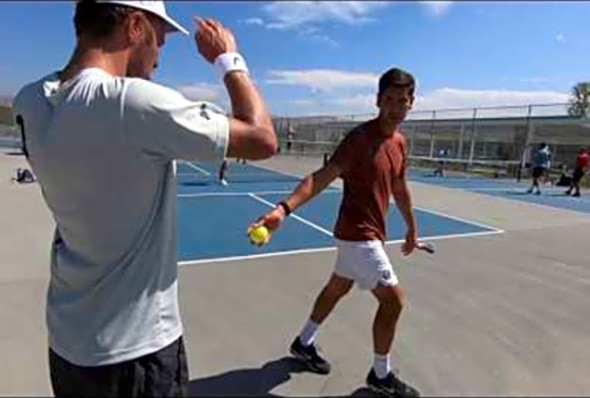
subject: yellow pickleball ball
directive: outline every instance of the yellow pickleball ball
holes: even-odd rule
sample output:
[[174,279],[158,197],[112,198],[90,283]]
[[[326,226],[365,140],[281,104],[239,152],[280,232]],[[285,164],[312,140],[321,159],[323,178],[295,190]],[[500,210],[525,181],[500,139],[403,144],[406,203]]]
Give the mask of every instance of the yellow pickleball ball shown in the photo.
[[259,226],[259,227],[252,229],[249,235],[250,239],[253,243],[259,244],[264,242],[267,238],[269,235],[269,230],[264,226]]

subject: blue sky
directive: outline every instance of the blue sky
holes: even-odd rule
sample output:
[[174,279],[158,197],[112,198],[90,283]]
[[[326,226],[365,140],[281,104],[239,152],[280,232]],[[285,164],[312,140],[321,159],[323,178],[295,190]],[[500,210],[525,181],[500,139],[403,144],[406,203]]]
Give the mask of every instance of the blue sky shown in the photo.
[[[217,18],[232,30],[254,78],[275,115],[359,114],[375,112],[374,99],[378,76],[393,65],[413,72],[418,81],[416,109],[454,108],[468,106],[529,104],[566,102],[573,83],[590,80],[590,2],[487,2],[417,1],[395,2],[309,2],[198,2],[167,2],[168,13],[193,33],[193,15]],[[23,84],[62,67],[70,57],[75,41],[72,21],[74,2],[2,2],[0,6],[0,35],[5,38],[0,66],[0,96],[12,96]],[[164,48],[155,80],[180,90],[191,98],[213,100],[228,109],[228,101],[223,86],[211,67],[197,53],[192,36],[170,35]]]

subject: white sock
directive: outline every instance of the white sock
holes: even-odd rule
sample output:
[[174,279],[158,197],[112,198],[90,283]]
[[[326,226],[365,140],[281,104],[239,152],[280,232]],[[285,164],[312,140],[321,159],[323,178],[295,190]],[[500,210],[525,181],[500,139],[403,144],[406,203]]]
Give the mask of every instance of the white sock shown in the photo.
[[309,346],[314,340],[316,336],[317,332],[319,328],[319,324],[317,324],[310,319],[309,319],[302,330],[299,336],[301,343],[305,346]]
[[376,374],[379,379],[384,379],[391,371],[390,358],[389,354],[385,355],[381,355],[375,354],[374,357],[374,361],[373,368]]

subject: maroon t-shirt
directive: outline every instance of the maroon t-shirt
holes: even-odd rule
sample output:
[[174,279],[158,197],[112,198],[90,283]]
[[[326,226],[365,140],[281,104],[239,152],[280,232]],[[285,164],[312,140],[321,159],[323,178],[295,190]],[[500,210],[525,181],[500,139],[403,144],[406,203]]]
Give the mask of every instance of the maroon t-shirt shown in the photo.
[[385,242],[386,232],[386,218],[392,193],[393,180],[404,176],[406,165],[406,144],[404,136],[398,131],[392,134],[385,136],[376,129],[377,123],[373,120],[358,126],[345,137],[336,150],[331,160],[337,164],[342,170],[341,176],[344,182],[344,190],[338,218],[334,231],[334,236],[340,240],[355,241],[380,240]]
[[587,153],[577,154],[576,165],[576,167],[582,170],[583,170],[589,167],[590,163],[590,155]]

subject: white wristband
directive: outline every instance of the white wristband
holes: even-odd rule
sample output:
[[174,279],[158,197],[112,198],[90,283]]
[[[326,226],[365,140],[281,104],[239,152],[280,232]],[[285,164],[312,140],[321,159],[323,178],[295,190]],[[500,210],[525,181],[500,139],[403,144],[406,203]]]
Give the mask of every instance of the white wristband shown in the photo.
[[245,62],[244,58],[238,53],[234,52],[228,52],[220,55],[215,59],[214,64],[215,68],[222,79],[228,72],[235,71],[243,71],[248,73],[248,69]]

